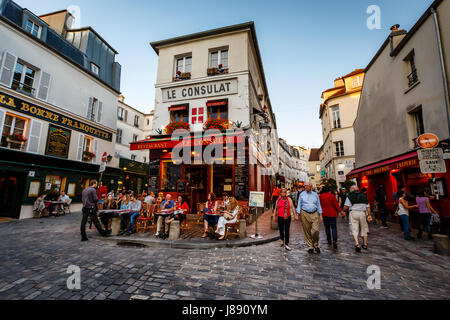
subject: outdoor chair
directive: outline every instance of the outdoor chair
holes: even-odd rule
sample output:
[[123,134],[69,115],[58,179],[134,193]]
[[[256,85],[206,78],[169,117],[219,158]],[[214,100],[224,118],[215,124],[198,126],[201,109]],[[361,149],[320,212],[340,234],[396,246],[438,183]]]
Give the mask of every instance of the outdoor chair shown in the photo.
[[150,224],[152,220],[151,215],[151,208],[148,208],[148,207],[147,203],[143,203],[140,215],[141,216],[136,219],[135,228],[136,232],[140,232],[142,229],[144,233],[148,231],[149,225]]
[[67,203],[64,206],[63,204],[63,209],[65,214],[71,214],[70,206],[72,201],[72,199],[69,199]]
[[197,214],[198,218],[197,221],[199,224],[203,224],[203,212],[205,208],[205,204],[203,203],[197,203]]

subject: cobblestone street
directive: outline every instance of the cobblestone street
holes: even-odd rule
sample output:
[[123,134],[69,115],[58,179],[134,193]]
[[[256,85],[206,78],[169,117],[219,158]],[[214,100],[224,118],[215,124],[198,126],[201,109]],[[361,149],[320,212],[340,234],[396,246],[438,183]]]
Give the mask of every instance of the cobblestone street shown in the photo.
[[[136,295],[155,299],[368,299],[448,299],[450,292],[450,258],[433,254],[431,241],[423,240],[408,242],[403,240],[398,227],[391,225],[387,231],[372,225],[369,240],[369,251],[358,254],[354,252],[348,229],[348,224],[341,221],[338,226],[340,234],[340,245],[337,253],[328,247],[321,228],[322,255],[307,254],[299,222],[291,227],[293,252],[288,252],[281,248],[278,241],[259,246],[200,250],[189,250],[166,248],[148,248],[120,247],[113,242],[92,238],[96,231],[88,230],[91,240],[84,243],[80,242],[79,229],[80,213],[53,219],[25,220],[0,224],[1,246],[0,275],[0,299],[97,299],[116,299],[127,300]],[[81,269],[81,290],[68,290],[66,286],[68,265],[78,265]],[[378,265],[381,270],[381,290],[369,290],[365,284],[369,275],[365,272],[370,265]]]

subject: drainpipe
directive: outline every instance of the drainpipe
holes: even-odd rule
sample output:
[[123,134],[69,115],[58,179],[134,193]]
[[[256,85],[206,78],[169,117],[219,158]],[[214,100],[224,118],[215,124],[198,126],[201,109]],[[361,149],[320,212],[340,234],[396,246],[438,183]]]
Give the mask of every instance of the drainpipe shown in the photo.
[[444,88],[446,111],[449,130],[449,137],[450,135],[450,112],[449,91],[447,79],[446,69],[444,57],[443,52],[440,32],[438,16],[436,11],[435,8],[431,8],[431,12],[433,17],[438,45],[439,54],[442,77]]

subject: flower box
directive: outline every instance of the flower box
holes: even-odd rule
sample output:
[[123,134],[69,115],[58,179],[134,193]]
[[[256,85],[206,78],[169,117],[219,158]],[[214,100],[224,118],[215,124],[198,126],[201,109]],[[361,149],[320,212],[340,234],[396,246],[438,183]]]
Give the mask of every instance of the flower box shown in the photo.
[[216,129],[222,131],[223,131],[229,128],[229,123],[227,120],[219,119],[210,119],[206,121],[204,125],[204,130]]
[[228,69],[211,68],[208,68],[207,70],[207,74],[208,76],[212,76],[222,74],[228,74]]
[[173,81],[176,81],[187,80],[191,79],[191,73],[189,72],[183,73],[179,72],[178,71],[176,75],[173,79]]
[[179,129],[183,129],[187,131],[190,131],[190,127],[189,123],[181,121],[172,121],[166,126],[164,130],[167,135],[171,135],[175,130]]

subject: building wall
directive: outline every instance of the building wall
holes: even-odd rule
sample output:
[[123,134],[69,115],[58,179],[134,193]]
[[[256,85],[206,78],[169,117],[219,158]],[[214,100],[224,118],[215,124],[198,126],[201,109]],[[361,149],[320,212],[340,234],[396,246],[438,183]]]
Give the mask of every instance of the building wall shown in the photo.
[[[449,129],[445,116],[443,87],[434,27],[432,17],[429,17],[402,49],[396,57],[391,57],[389,44],[385,48],[367,72],[363,89],[358,115],[355,122],[356,142],[356,168],[411,151],[414,147],[412,139],[416,136],[412,131],[411,119],[406,110],[422,105],[425,132],[436,133],[441,140],[449,139]],[[415,64],[417,69],[419,84],[408,91],[407,74],[404,59],[413,49],[415,53]],[[448,42],[449,32],[441,28],[443,37]],[[447,3],[444,8],[449,8]]]

